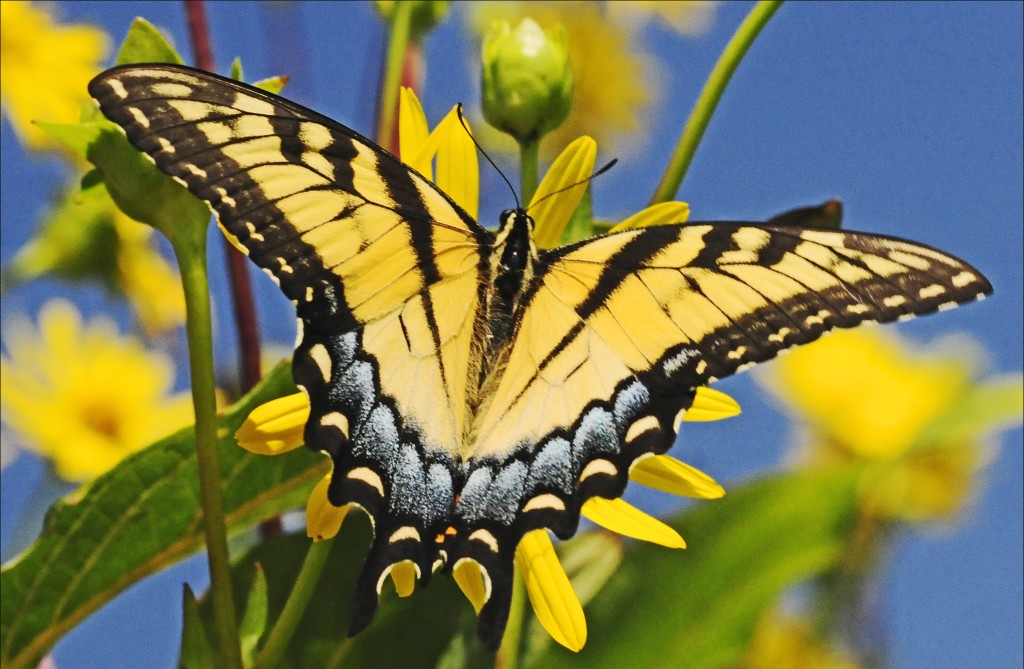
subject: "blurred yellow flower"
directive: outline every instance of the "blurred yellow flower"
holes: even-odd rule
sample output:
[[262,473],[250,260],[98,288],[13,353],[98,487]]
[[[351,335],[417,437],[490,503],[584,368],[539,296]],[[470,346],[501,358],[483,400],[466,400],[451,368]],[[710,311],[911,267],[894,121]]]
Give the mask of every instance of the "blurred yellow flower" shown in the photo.
[[116,286],[125,296],[133,307],[144,330],[151,335],[171,330],[184,325],[186,316],[184,295],[181,279],[176,269],[157,248],[157,238],[152,227],[135,221],[124,214],[111,203],[113,220],[119,243],[116,261]]
[[871,459],[897,458],[909,449],[922,429],[949,408],[970,381],[969,367],[964,360],[950,357],[919,356],[904,348],[895,337],[875,328],[860,328],[835,332],[815,343],[795,350],[779,360],[772,375],[772,389],[818,430],[822,430],[834,441],[858,456]]
[[185,324],[184,292],[177,271],[158,249],[153,229],[128,217],[116,205],[102,185],[81,189],[75,188],[41,221],[35,234],[2,269],[5,289],[46,275],[73,282],[96,280],[131,303],[144,330],[151,335],[165,332]]
[[714,18],[715,8],[718,3],[707,0],[631,0],[627,2],[605,2],[604,7],[610,21],[617,24],[623,24],[635,31],[652,21],[660,22],[681,35],[693,37],[700,36],[709,29]]
[[58,147],[58,143],[31,123],[36,120],[70,123],[78,120],[83,104],[89,100],[86,84],[101,69],[100,65],[109,50],[109,39],[101,29],[87,25],[58,25],[44,8],[33,3],[10,0],[1,0],[0,5],[0,100],[13,128],[27,147],[38,150]]
[[[707,3],[700,4],[659,2],[641,3],[625,2],[598,3],[586,2],[499,2],[495,3],[474,3],[470,15],[470,23],[478,34],[484,34],[493,21],[506,21],[515,25],[528,16],[546,30],[553,30],[559,25],[564,27],[574,81],[573,102],[567,119],[541,142],[541,149],[549,158],[576,137],[587,134],[618,156],[637,151],[643,144],[644,116],[657,101],[660,65],[653,53],[645,49],[636,30],[651,19],[657,18],[688,35],[698,34],[709,24],[713,6]],[[518,149],[514,142],[495,139],[495,146],[510,153]]]
[[904,520],[928,520],[951,515],[961,507],[989,453],[984,437],[1006,420],[1020,422],[1020,379],[976,381],[969,356],[918,352],[921,347],[906,345],[893,335],[873,328],[837,331],[819,341],[790,352],[762,374],[761,380],[806,426],[808,436],[804,445],[804,466],[817,467],[830,462],[860,460],[868,465],[861,485],[864,510],[871,515]]
[[842,650],[831,647],[816,635],[811,624],[807,621],[772,610],[763,615],[754,632],[746,659],[741,665],[745,669],[857,669],[859,665]]
[[74,306],[62,300],[51,300],[40,310],[37,329],[21,317],[5,324],[4,342],[8,354],[0,356],[0,406],[3,422],[19,435],[21,445],[52,461],[59,476],[69,481],[86,482],[109,470],[123,458],[190,423],[194,414],[188,393],[170,394],[174,373],[173,361],[167,356],[145,348],[139,339],[120,336],[114,323],[102,317],[85,324]]

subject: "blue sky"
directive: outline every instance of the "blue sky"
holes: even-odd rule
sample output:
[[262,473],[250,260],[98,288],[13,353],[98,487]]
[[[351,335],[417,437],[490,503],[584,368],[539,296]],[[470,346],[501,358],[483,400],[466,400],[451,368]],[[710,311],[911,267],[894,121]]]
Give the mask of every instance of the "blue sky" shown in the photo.
[[[983,270],[995,286],[994,296],[978,305],[892,327],[925,344],[954,333],[968,333],[984,346],[991,372],[1012,372],[1022,368],[1022,198],[1022,21],[1021,3],[791,3],[780,10],[745,59],[725,95],[679,195],[691,204],[694,219],[760,220],[789,208],[840,197],[846,209],[845,227],[905,237],[953,252]],[[1005,436],[970,510],[951,526],[909,533],[897,542],[884,581],[883,608],[892,636],[892,666],[911,669],[1022,665],[1022,432],[1018,429]],[[363,132],[370,132],[382,31],[368,5],[342,3],[311,5],[212,3],[208,9],[218,69],[225,73],[233,56],[241,56],[249,80],[278,73],[293,77],[285,93]],[[625,153],[616,169],[594,183],[597,214],[616,218],[642,208],[652,191],[693,102],[718,54],[750,6],[745,2],[720,6],[711,31],[697,39],[682,38],[653,25],[642,36],[661,64],[662,103],[647,116],[648,141]],[[173,666],[177,646],[181,581],[205,588],[204,561],[195,558],[132,589],[75,630],[56,649],[61,669],[124,666]],[[788,436],[785,419],[746,374],[719,384],[744,406],[742,418],[694,430],[676,452],[728,485],[777,464]],[[31,225],[65,175],[52,162],[24,154],[5,121],[2,130],[2,258],[6,261],[31,234]],[[428,39],[424,106],[434,122],[458,100],[472,107],[479,96],[468,54],[475,48],[459,20],[449,20]],[[136,13],[168,31],[184,55],[189,45],[180,3],[55,3],[66,20],[92,20],[119,41]],[[6,555],[13,523],[41,476],[39,462],[25,456],[2,472],[2,538]],[[48,295],[67,293],[87,312],[124,309],[108,303],[100,292],[44,282],[4,297],[3,318],[22,311],[33,315]],[[291,308],[271,283],[258,276],[260,319],[270,340],[288,348],[294,337]],[[485,175],[481,218],[486,224],[511,203],[496,177]],[[231,337],[221,336],[217,353],[220,366],[233,364]],[[223,287],[216,295],[218,323],[231,322]]]

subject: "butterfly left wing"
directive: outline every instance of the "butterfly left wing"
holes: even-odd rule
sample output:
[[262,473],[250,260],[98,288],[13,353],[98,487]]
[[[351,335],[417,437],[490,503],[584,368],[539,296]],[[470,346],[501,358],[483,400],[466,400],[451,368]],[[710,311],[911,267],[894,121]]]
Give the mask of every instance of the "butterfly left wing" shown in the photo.
[[455,495],[458,456],[468,415],[467,386],[475,370],[472,342],[486,284],[484,250],[491,236],[424,177],[349,128],[283,98],[213,74],[175,65],[155,64],[112,68],[89,83],[104,114],[124,129],[130,141],[213,209],[222,225],[295,304],[300,321],[292,374],[310,398],[310,417],[304,433],[308,447],[330,453],[335,465],[329,496],[333,505],[359,504],[371,515],[376,536],[358,584],[353,627],[368,624],[385,578],[393,565],[409,559],[425,579],[435,567],[435,534],[445,528]]
[[781,350],[816,339],[829,330],[870,321],[886,322],[938,310],[983,297],[992,288],[980,273],[959,260],[919,244],[866,234],[739,224],[689,224],[641,228],[595,238],[543,255],[526,304],[522,309],[501,380],[478,419],[472,465],[456,511],[456,528],[463,541],[451,560],[467,557],[479,562],[492,581],[492,594],[481,614],[481,633],[504,626],[512,555],[523,533],[546,526],[564,539],[575,532],[582,504],[592,496],[615,498],[623,493],[631,466],[643,456],[668,450],[698,387],[775,356]]

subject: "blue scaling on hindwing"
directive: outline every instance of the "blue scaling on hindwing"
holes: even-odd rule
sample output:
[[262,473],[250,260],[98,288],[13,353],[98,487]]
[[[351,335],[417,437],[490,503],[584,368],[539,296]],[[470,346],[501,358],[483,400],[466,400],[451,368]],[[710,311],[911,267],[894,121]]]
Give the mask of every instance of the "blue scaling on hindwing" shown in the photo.
[[529,492],[544,489],[554,489],[566,495],[571,494],[574,486],[574,481],[571,454],[571,443],[562,437],[554,437],[546,442],[536,453],[531,464],[526,484],[526,488]]

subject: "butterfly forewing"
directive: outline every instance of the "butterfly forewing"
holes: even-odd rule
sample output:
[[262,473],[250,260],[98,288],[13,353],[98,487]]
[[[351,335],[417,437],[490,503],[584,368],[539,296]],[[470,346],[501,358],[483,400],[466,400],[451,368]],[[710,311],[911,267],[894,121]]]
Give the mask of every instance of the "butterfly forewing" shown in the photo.
[[621,385],[654,372],[674,389],[688,389],[734,373],[742,367],[772,358],[781,350],[814,340],[830,329],[913,317],[983,297],[992,290],[985,277],[962,261],[928,247],[896,239],[857,233],[734,224],[699,224],[656,226],[607,235],[552,252],[535,281],[536,285],[519,325],[508,359],[509,372],[500,380],[487,411],[480,417],[475,455],[498,455],[516,444],[533,442],[577,419],[592,400],[612,401]]

